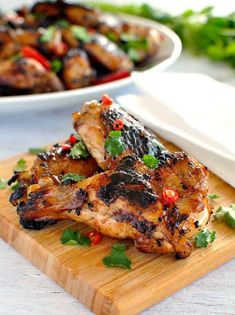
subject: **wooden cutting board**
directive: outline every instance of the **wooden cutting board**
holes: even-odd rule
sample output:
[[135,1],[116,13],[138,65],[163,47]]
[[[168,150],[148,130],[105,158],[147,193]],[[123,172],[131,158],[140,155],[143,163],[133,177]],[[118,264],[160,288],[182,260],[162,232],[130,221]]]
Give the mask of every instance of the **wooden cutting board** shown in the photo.
[[[189,258],[182,260],[175,260],[172,255],[145,254],[138,252],[130,241],[126,242],[130,245],[127,252],[133,264],[132,271],[105,267],[102,262],[102,258],[106,256],[115,240],[106,237],[100,245],[86,248],[60,245],[60,237],[62,233],[68,226],[86,231],[88,228],[81,224],[70,222],[62,222],[39,231],[24,230],[18,223],[18,217],[13,206],[8,201],[10,189],[0,190],[0,236],[36,266],[95,313],[102,315],[126,314],[130,315],[138,313],[148,307],[162,300],[216,268],[235,257],[235,232],[223,223],[211,222],[208,227],[217,231],[217,240],[206,249],[195,249],[193,253]],[[228,205],[235,202],[235,189],[211,173],[210,184],[211,193],[215,193],[221,196],[215,204],[215,208],[221,205]],[[21,156],[26,160],[29,167],[35,157],[25,154],[20,155],[0,162],[0,177],[9,178],[17,161]],[[171,150],[176,148],[168,144]]]

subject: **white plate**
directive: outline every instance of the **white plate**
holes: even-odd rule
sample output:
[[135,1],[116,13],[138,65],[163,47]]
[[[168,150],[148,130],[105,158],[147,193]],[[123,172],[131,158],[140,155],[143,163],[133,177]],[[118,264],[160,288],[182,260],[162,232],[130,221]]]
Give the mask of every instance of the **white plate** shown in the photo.
[[[140,71],[134,70],[130,77],[107,83],[100,85],[87,87],[79,89],[67,91],[40,94],[0,97],[0,112],[13,111],[19,111],[31,108],[50,108],[75,104],[77,103],[81,103],[86,100],[90,100],[95,98],[99,98],[103,93],[110,93],[115,90],[123,88],[131,84],[135,75],[139,75]],[[181,53],[182,46],[179,37],[167,27],[159,23],[148,20],[143,18],[124,15],[120,15],[121,19],[148,26],[156,29],[164,35],[164,39],[160,47],[156,63],[148,70],[142,72],[153,71],[162,71],[174,63]],[[17,5],[20,6],[21,2],[25,1],[17,1]]]

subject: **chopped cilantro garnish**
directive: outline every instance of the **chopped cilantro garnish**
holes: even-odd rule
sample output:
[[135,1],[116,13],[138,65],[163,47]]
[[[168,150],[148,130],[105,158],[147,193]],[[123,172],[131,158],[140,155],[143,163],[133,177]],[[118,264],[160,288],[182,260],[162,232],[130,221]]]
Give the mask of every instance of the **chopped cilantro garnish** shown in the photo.
[[56,27],[52,25],[53,26],[49,26],[45,32],[41,35],[40,40],[42,42],[47,42],[51,41],[53,37],[56,30]]
[[17,182],[9,187],[12,189],[10,190],[15,191],[18,187],[19,189],[19,183]]
[[125,244],[117,243],[112,246],[111,253],[107,256],[103,258],[103,263],[108,267],[118,267],[122,268],[131,269],[131,262],[129,258],[127,256],[125,252],[126,250],[126,246]]
[[57,59],[55,59],[51,61],[51,65],[52,71],[56,73],[60,72],[60,71],[62,68],[62,63],[61,59],[55,58]]
[[62,183],[78,182],[86,178],[85,176],[82,176],[78,174],[72,173],[68,173],[62,176],[62,181],[61,179]]
[[67,20],[63,19],[59,19],[56,23],[56,25],[62,28],[67,28],[69,26],[69,22]]
[[125,150],[125,146],[121,139],[122,133],[122,131],[111,131],[108,136],[105,142],[105,147],[107,151],[112,157],[116,157],[118,156]]
[[146,51],[148,48],[148,42],[146,38],[138,38],[135,36],[127,33],[123,33],[120,38],[121,39],[121,43],[120,45],[123,50],[127,53],[132,61],[137,62],[141,60],[141,51]]
[[0,189],[2,189],[2,190],[6,188],[8,185],[8,181],[6,179],[2,178],[0,178]]
[[46,152],[46,148],[35,147],[33,148],[29,148],[28,151],[30,154],[37,155],[37,154]]
[[67,228],[63,233],[60,240],[61,240],[61,243],[67,245],[77,245],[86,246],[90,245],[90,241],[91,242],[89,238],[81,234],[80,230],[74,231],[70,228]]
[[72,28],[71,29],[74,36],[76,38],[79,40],[80,40],[86,43],[91,42],[92,38],[92,37],[88,32],[86,28],[81,26],[72,26]]
[[212,200],[214,200],[219,198],[221,197],[216,194],[209,194],[208,197],[209,198]]
[[27,162],[23,159],[22,159],[18,160],[18,161],[14,170],[14,171],[19,172],[21,172],[25,170],[27,166],[26,163]]
[[108,39],[114,42],[116,42],[118,38],[116,34],[113,32],[108,32],[106,35]]
[[208,243],[213,243],[216,238],[216,233],[217,232],[213,231],[212,232],[207,229],[203,230],[195,237],[195,242],[197,247],[200,248],[205,248],[210,244]]
[[72,148],[69,155],[73,158],[87,158],[89,156],[89,152],[88,152],[84,143],[82,140],[83,139],[78,139],[78,142],[76,143],[75,144]]
[[235,228],[235,204],[232,204],[228,207],[219,207],[216,212],[214,216],[217,220],[224,220],[227,225],[233,228]]
[[159,164],[159,160],[153,155],[149,154],[145,154],[142,159],[142,160],[148,168],[153,169],[157,168],[157,167]]
[[141,60],[141,57],[139,53],[136,49],[132,48],[129,48],[127,51],[127,53],[129,57],[133,62],[137,62]]

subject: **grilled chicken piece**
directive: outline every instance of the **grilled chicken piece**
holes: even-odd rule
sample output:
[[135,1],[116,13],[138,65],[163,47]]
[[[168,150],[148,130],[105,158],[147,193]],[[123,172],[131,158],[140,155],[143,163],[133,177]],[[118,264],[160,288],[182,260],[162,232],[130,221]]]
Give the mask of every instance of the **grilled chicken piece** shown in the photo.
[[[140,158],[142,158],[144,154],[152,154],[158,157],[162,154],[160,153],[165,150],[163,146],[158,141],[155,134],[146,128],[139,122],[118,106],[114,104],[110,106],[105,105],[103,102],[92,101],[84,105],[80,113],[76,111],[73,116],[74,122],[74,127],[85,143],[92,156],[94,157],[101,168],[105,170],[115,168],[123,157],[127,155],[135,155]],[[105,141],[110,131],[113,131],[113,124],[118,119],[123,120],[124,126],[122,132],[122,141],[125,145],[125,149],[119,156],[114,158],[105,151]]]
[[0,93],[2,96],[9,95],[40,93],[59,91],[63,90],[63,86],[61,82],[57,76],[52,72],[46,71],[40,63],[33,59],[29,58],[21,58],[16,60],[5,60],[0,62]]
[[50,40],[46,41],[41,41],[40,44],[40,49],[43,53],[44,54],[50,57],[60,57],[58,58],[65,56],[68,51],[69,47],[63,42],[62,35],[62,31],[58,28],[52,29],[54,28],[48,29],[49,28],[42,30],[42,36],[47,32],[48,32],[52,31]]
[[94,81],[95,77],[95,71],[91,68],[87,55],[84,51],[77,49],[71,49],[68,53],[64,59],[63,66],[62,77],[67,89],[74,89],[83,87],[87,86]]
[[84,48],[90,56],[95,62],[100,64],[110,71],[114,72],[121,71],[131,71],[133,68],[133,64],[129,57],[114,43],[109,40],[104,36],[100,34],[94,34],[93,39],[91,42],[84,43]]
[[87,27],[95,27],[98,25],[101,15],[100,11],[99,11],[84,4],[66,4],[64,10],[65,16],[66,16],[70,23],[79,25]]
[[12,30],[8,27],[4,25],[1,25],[0,28],[0,59],[6,59],[18,53],[20,49],[20,45],[18,44],[16,40],[14,31]]
[[49,1],[43,1],[35,3],[31,9],[31,13],[39,15],[45,15],[49,17],[58,18],[62,16],[63,14],[64,6],[64,2],[60,0],[58,0],[53,2]]
[[[19,204],[21,201],[26,200],[26,194],[28,185],[37,184],[40,179],[45,176],[62,176],[68,173],[78,174],[82,176],[89,177],[95,174],[98,170],[98,166],[94,159],[90,155],[86,158],[74,158],[70,156],[71,150],[76,143],[71,144],[71,149],[67,149],[63,144],[56,144],[49,150],[47,152],[38,154],[34,164],[31,169],[26,171],[20,172],[15,172],[11,179],[9,180],[8,184],[10,185],[16,181],[19,183],[19,187],[13,192],[10,198],[10,202],[15,206]],[[68,145],[70,141],[66,141],[65,144]]]
[[39,31],[36,31],[32,29],[28,29],[28,30],[18,28],[15,33],[15,37],[17,42],[22,46],[31,46],[35,48],[38,48],[39,46],[39,40],[41,35]]
[[129,22],[124,22],[118,19],[113,16],[107,15],[103,15],[99,26],[98,31],[106,36],[119,45],[123,47],[123,49],[128,51],[128,48],[125,47],[127,44],[132,42],[139,43],[137,47],[135,43],[135,51],[137,55],[135,62],[140,63],[149,59],[157,54],[159,46],[161,42],[161,36],[159,32],[155,29],[141,25],[136,24]]
[[[122,239],[128,238],[133,239],[138,250],[150,253],[169,253],[174,252],[177,258],[183,258],[189,256],[192,251],[192,244],[189,240],[207,223],[211,207],[206,196],[208,189],[208,172],[202,165],[182,152],[171,154],[163,154],[162,164],[155,170],[149,170],[138,158],[127,156],[121,161],[117,169],[101,173],[77,183],[69,183],[63,184],[53,177],[42,178],[37,185],[32,185],[28,190],[28,200],[19,204],[17,210],[22,225],[27,228],[40,228],[56,220],[69,219],[84,223],[111,237]],[[164,186],[178,190],[179,198],[174,204],[166,204],[162,198]]]

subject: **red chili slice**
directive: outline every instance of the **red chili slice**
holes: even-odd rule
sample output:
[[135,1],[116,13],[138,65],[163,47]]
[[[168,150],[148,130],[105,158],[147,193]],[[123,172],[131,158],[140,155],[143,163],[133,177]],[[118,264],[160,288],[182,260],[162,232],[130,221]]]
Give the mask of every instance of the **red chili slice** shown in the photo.
[[163,191],[162,195],[162,199],[163,203],[172,204],[176,202],[179,198],[179,195],[177,191],[173,189],[169,188],[164,188]]
[[77,141],[77,139],[75,135],[71,135],[69,139],[69,141],[71,144],[75,144]]
[[109,106],[113,104],[113,100],[112,99],[109,95],[105,94],[104,94],[101,99],[102,103],[105,105]]
[[99,244],[102,240],[102,234],[99,232],[94,230],[90,232],[87,235],[87,237],[91,240],[91,244],[94,245],[95,245]]
[[71,145],[69,144],[61,144],[61,148],[64,150],[70,150],[71,149]]
[[100,78],[93,83],[96,85],[102,84],[118,80],[129,77],[130,76],[130,72],[126,71],[121,71],[119,72],[118,72],[106,75]]
[[116,130],[122,130],[124,126],[124,124],[122,120],[118,119],[114,121],[113,125],[113,129]]
[[22,48],[22,55],[26,58],[31,58],[37,60],[46,70],[50,70],[51,68],[50,62],[40,53],[35,49],[29,46],[26,46]]

